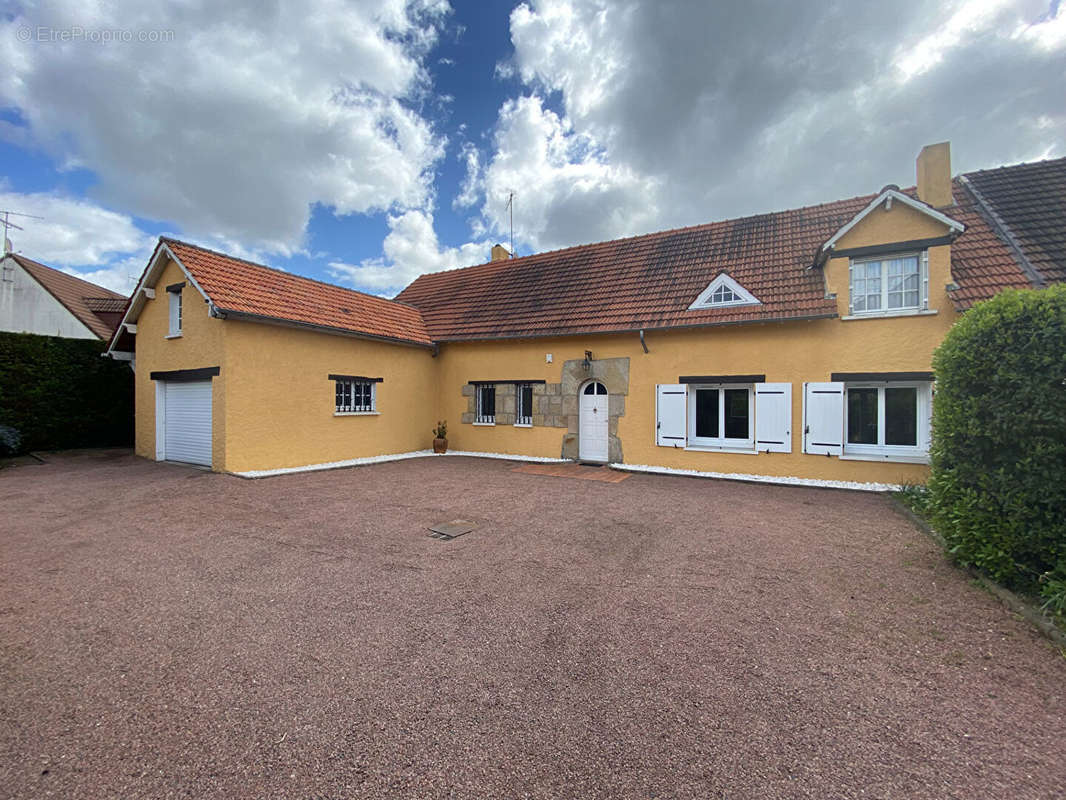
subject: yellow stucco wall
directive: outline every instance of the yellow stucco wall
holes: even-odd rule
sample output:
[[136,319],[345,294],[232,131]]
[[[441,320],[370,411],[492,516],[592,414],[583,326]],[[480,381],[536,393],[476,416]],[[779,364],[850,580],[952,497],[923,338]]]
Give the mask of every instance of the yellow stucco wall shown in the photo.
[[[589,349],[596,359],[629,358],[629,388],[618,430],[624,462],[705,471],[892,483],[924,480],[928,468],[921,464],[846,460],[802,453],[803,382],[829,380],[832,372],[929,371],[932,353],[956,318],[944,288],[951,280],[949,245],[929,249],[930,314],[853,320],[833,319],[647,332],[648,354],[643,353],[637,334],[628,334],[444,344],[436,358],[428,350],[258,323],[212,319],[194,286],[185,287],[184,337],[166,340],[167,312],[165,286],[184,278],[177,266],[170,263],[157,283],[157,299],[148,302],[137,323],[137,453],[152,458],[155,453],[154,389],[149,371],[221,366],[221,375],[214,380],[214,469],[232,471],[284,468],[429,448],[434,421],[448,421],[450,449],[559,458],[567,429],[555,427],[476,426],[460,422],[469,405],[462,386],[477,380],[539,380],[558,384],[565,360],[580,360]],[[655,445],[656,383],[675,383],[682,374],[753,374],[792,385],[792,453],[752,454],[688,451]],[[876,210],[838,242],[838,249],[938,237],[946,232],[942,225],[897,202],[891,211]],[[377,387],[377,416],[334,416],[333,373],[385,378]],[[840,317],[848,315],[848,258],[833,258],[824,267],[827,292],[836,293]]]
[[[448,422],[452,449],[559,457],[566,428],[521,428],[505,425],[490,427],[458,423],[468,404],[460,391],[469,380],[526,379],[559,382],[563,363],[592,351],[595,359],[630,358],[630,382],[625,411],[618,428],[625,462],[704,471],[871,482],[904,483],[924,480],[929,468],[919,464],[848,460],[802,453],[803,382],[828,381],[833,372],[930,371],[932,353],[956,318],[944,286],[950,282],[950,246],[929,249],[930,307],[936,314],[851,320],[838,319],[704,328],[646,333],[649,354],[643,352],[637,334],[444,344],[439,359],[442,413]],[[681,374],[766,374],[766,381],[792,383],[792,453],[749,454],[689,451],[656,446],[655,384],[676,382]],[[839,249],[944,236],[944,226],[898,203],[890,211],[876,210],[840,240]],[[837,294],[839,315],[848,315],[848,258],[831,259],[825,268],[827,290]],[[546,364],[547,353],[552,353],[553,363]]]
[[[156,453],[155,382],[150,379],[150,372],[221,366],[224,358],[224,323],[209,316],[207,303],[197,289],[188,282],[180,267],[169,261],[155,284],[156,297],[147,301],[137,320],[135,388],[135,450],[138,455],[154,459]],[[212,380],[213,416],[213,469],[224,469],[226,447],[225,408],[225,372]],[[169,319],[168,298],[164,287],[186,280],[182,295],[182,337],[168,339]]]
[[[199,291],[189,283],[183,290],[183,336],[167,339],[169,324],[166,286],[187,279],[176,263],[168,263],[155,285],[157,298],[148,300],[137,321],[135,397],[136,408],[135,445],[138,456],[156,458],[155,382],[150,379],[150,372],[218,366],[221,374],[212,379],[213,470],[238,471],[291,467],[428,448],[432,442],[431,428],[436,421],[437,374],[430,350],[270,325],[212,318]],[[327,378],[330,373],[385,378],[376,388],[378,416],[334,416],[334,383]]]
[[[290,467],[426,449],[432,445],[432,428],[437,419],[437,382],[434,358],[429,350],[266,324],[226,320],[223,374],[227,379],[226,417],[227,453],[224,469],[236,472]],[[384,378],[376,387],[377,416],[335,416],[335,384],[327,378],[329,373]]]

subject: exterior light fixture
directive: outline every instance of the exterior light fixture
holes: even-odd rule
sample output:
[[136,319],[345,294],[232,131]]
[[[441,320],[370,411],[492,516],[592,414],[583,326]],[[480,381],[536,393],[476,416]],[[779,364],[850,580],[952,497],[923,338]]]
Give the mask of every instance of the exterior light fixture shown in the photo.
[[592,351],[586,350],[583,365],[585,371],[587,374],[590,370],[593,357]]

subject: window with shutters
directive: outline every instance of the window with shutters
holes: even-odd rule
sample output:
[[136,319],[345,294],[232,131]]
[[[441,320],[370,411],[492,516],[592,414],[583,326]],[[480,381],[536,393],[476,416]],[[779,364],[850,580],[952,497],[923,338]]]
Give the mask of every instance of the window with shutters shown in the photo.
[[932,394],[931,383],[922,381],[906,383],[848,383],[845,388],[844,417],[844,455],[860,457],[927,457],[929,447],[929,426]]
[[478,385],[476,388],[476,409],[475,424],[488,425],[495,425],[496,411],[495,403],[496,397],[495,385]]
[[761,381],[753,384],[700,383],[660,384],[656,385],[656,444],[664,447],[745,453],[792,453],[792,387],[790,383],[768,383]]
[[371,414],[376,413],[376,382],[364,379],[343,377],[345,378],[335,378],[335,414],[339,415],[360,414]]
[[533,388],[531,384],[521,384],[516,384],[516,410],[515,425],[520,427],[525,426],[532,426]]
[[750,451],[754,448],[754,416],[753,387],[749,385],[697,385],[689,385],[688,409],[689,419],[688,443],[690,447],[704,447],[718,449],[732,449]]

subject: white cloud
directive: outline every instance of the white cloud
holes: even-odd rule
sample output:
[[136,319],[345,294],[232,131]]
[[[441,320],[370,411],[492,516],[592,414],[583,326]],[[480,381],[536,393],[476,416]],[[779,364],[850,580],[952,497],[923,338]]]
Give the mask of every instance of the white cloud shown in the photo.
[[459,159],[465,164],[466,172],[458,194],[453,201],[453,208],[468,208],[476,204],[481,192],[482,173],[479,150],[472,144],[466,141],[460,150]]
[[[413,108],[429,83],[421,61],[435,40],[441,17],[450,9],[445,2],[406,3],[402,0],[324,1],[311,7],[298,2],[183,4],[154,0],[97,3],[57,0],[40,7],[25,7],[13,19],[0,23],[0,104],[17,108],[29,130],[4,133],[6,139],[23,134],[63,165],[87,167],[98,179],[97,195],[110,206],[133,211],[139,216],[173,222],[198,239],[234,239],[249,247],[287,254],[300,247],[312,204],[318,203],[344,214],[426,206],[431,196],[432,168],[443,152],[443,140]],[[84,30],[173,31],[171,42],[20,41],[20,30],[65,31],[76,25]]]
[[492,153],[483,158],[484,218],[496,235],[504,233],[506,192],[517,191],[516,236],[537,250],[824,201],[874,191],[887,182],[913,184],[913,159],[923,144],[952,139],[956,172],[1065,153],[1066,123],[1060,79],[1066,71],[1063,13],[1034,0],[904,0],[891,4],[785,4],[765,2],[691,4],[682,0],[528,0],[511,13],[512,58],[500,65],[500,75],[517,75],[533,95],[510,99],[500,108]]
[[122,293],[129,293],[146,265],[155,244],[155,238],[140,230],[130,217],[108,210],[88,201],[49,193],[20,194],[11,192],[0,192],[0,209],[14,209],[43,219],[12,217],[11,221],[21,225],[23,230],[12,230],[9,235],[15,251],[40,262]]
[[367,290],[390,296],[424,273],[483,263],[488,260],[491,243],[487,241],[470,242],[458,247],[441,247],[434,229],[432,215],[422,210],[411,210],[400,214],[390,216],[388,220],[390,231],[383,242],[384,258],[367,260],[358,265],[335,261],[329,264],[330,272],[339,282]]
[[656,218],[657,179],[638,175],[626,166],[609,163],[593,136],[574,132],[567,121],[545,107],[537,96],[529,96],[507,101],[501,109],[494,141],[494,155],[484,174],[485,202],[481,212],[498,234],[509,233],[510,218],[506,203],[510,192],[514,191],[515,236],[535,249],[548,249],[569,244],[615,238],[653,223]]

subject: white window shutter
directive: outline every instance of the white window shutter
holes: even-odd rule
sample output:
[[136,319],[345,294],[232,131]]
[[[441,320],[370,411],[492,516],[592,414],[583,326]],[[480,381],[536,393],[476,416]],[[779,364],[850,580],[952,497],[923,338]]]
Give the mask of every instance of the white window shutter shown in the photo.
[[657,419],[656,442],[658,446],[685,447],[687,440],[687,386],[683,384],[660,384],[656,386],[657,398]]
[[841,455],[843,450],[844,406],[844,384],[840,382],[828,382],[824,383],[805,383],[804,408],[804,453],[820,455]]
[[791,424],[792,418],[791,383],[755,383],[755,446],[757,451],[790,453],[792,449],[791,441],[792,437]]

